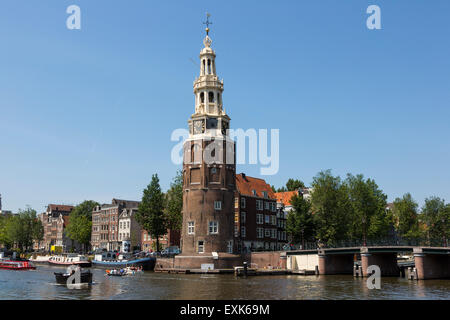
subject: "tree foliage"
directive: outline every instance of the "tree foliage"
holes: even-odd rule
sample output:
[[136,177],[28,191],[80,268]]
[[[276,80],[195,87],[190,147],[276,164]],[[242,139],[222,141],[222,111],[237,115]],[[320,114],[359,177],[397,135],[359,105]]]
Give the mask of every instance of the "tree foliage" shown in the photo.
[[167,192],[166,199],[166,213],[167,225],[168,229],[175,230],[181,230],[182,224],[182,218],[183,196],[183,179],[182,170],[178,171],[171,184],[170,188]]
[[76,241],[84,246],[90,245],[89,244],[91,240],[92,224],[92,212],[95,207],[99,205],[96,201],[88,200],[81,203],[74,208],[71,212],[69,216],[69,223],[65,230],[67,236],[71,239]]
[[432,197],[425,199],[425,203],[422,209],[421,216],[422,220],[426,225],[426,234],[429,239],[437,239],[448,238],[450,230],[450,204],[446,205],[444,200],[437,197]]
[[305,186],[303,182],[300,180],[291,178],[287,181],[286,186],[287,191],[295,191],[299,189],[300,188],[304,188]]
[[167,221],[164,213],[165,203],[165,197],[161,190],[158,175],[154,173],[151,182],[143,192],[143,196],[136,215],[136,220],[147,233],[151,235],[151,237],[156,239],[158,249],[159,247],[159,237],[167,232]]
[[334,177],[329,170],[318,173],[313,179],[312,186],[314,190],[311,197],[312,209],[314,213],[316,228],[316,234],[319,241],[330,244],[339,240],[344,240],[349,239],[351,218],[350,210],[351,206],[348,196],[347,187],[338,176]]
[[287,217],[286,228],[287,233],[291,242],[298,243],[305,241],[310,241],[314,239],[315,233],[314,217],[313,217],[311,209],[311,203],[307,200],[304,199],[302,195],[294,195],[291,199],[291,203],[294,209],[289,213]]
[[394,202],[393,215],[397,222],[397,230],[400,236],[404,238],[418,238],[421,236],[419,227],[418,210],[418,206],[417,202],[415,202],[410,193],[406,193],[402,198],[396,198]]
[[42,240],[44,233],[41,221],[37,218],[36,211],[29,207],[24,210],[20,209],[18,214],[9,216],[2,217],[0,224],[0,242],[4,244],[6,247],[10,247],[14,246],[18,248],[22,251],[30,249],[33,244],[33,240],[40,241]]
[[365,236],[367,238],[382,238],[387,236],[391,225],[391,219],[386,209],[387,201],[387,196],[379,188],[373,179],[364,179],[362,174],[355,175],[348,174],[345,183],[347,187],[348,195],[351,206],[349,210],[352,217],[349,234],[351,239],[361,239]]

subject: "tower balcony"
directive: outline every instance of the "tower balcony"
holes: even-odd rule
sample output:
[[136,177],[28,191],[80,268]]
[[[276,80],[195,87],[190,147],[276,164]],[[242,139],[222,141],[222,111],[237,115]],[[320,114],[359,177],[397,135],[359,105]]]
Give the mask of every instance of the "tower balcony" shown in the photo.
[[205,88],[213,88],[217,89],[217,88],[223,91],[223,80],[198,80],[194,81],[194,92],[200,89]]

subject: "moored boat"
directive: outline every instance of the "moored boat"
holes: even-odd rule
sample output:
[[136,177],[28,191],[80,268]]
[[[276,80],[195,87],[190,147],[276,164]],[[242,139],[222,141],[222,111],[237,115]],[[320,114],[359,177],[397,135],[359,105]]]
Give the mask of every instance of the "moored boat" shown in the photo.
[[32,263],[27,260],[18,260],[0,259],[0,269],[15,270],[33,270],[37,268],[32,264]]
[[74,254],[69,254],[65,255],[60,255],[52,256],[48,259],[48,263],[51,265],[67,266],[72,265],[76,265],[82,267],[90,267],[91,263],[88,259],[88,258],[82,255]]
[[48,264],[49,258],[52,256],[46,255],[45,256],[39,255],[34,255],[30,257],[29,260],[31,262],[34,264]]
[[153,270],[156,260],[154,257],[143,257],[145,258],[134,257],[128,254],[120,254],[108,252],[104,252],[100,254],[96,254],[94,260],[92,260],[92,266],[97,267],[116,269],[126,268],[129,267],[142,268],[142,270]]

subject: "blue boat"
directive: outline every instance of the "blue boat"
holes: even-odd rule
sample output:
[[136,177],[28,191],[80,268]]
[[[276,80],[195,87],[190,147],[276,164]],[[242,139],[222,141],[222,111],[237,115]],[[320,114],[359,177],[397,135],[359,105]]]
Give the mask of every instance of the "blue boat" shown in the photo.
[[94,260],[92,260],[92,267],[112,268],[114,269],[130,267],[142,267],[143,270],[153,270],[156,262],[156,258],[152,257],[148,257],[138,258],[123,254],[119,254],[112,252],[104,252],[100,254],[96,254]]

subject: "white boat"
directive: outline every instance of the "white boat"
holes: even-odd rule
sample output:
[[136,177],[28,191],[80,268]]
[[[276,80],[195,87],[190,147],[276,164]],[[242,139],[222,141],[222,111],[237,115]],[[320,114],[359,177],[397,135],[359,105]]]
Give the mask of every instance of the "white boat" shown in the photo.
[[61,254],[63,255],[58,255],[52,256],[48,259],[48,263],[52,265],[68,266],[69,265],[78,265],[81,267],[90,267],[91,263],[88,259],[88,258],[82,255],[74,254]]
[[43,255],[38,255],[36,256],[34,255],[28,260],[34,263],[43,263],[47,264],[49,259],[52,256],[48,255],[42,256]]

